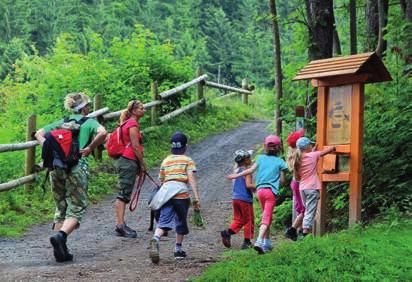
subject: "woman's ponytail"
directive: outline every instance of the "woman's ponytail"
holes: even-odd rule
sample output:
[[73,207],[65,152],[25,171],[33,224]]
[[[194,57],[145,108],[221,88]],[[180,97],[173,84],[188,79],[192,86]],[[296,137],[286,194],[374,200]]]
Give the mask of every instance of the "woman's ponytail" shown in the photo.
[[130,119],[132,115],[132,111],[142,103],[138,100],[133,100],[129,102],[127,107],[128,108],[123,111],[122,112],[119,119],[120,124],[124,123],[126,120]]

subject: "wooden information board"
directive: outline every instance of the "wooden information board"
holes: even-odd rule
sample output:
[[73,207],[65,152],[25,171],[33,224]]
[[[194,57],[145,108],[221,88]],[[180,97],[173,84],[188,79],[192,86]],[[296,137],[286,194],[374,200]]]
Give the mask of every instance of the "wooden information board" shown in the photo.
[[346,86],[332,87],[329,88],[329,94],[327,100],[327,104],[326,141],[327,145],[334,145],[349,144],[351,135],[350,136],[351,128],[351,107],[352,85],[344,85]]

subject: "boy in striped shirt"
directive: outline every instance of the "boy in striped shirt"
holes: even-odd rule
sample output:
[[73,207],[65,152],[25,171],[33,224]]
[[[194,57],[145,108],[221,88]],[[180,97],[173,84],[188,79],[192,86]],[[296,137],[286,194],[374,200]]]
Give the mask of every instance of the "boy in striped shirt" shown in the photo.
[[186,257],[186,253],[182,249],[183,236],[189,233],[187,222],[187,216],[190,203],[190,199],[188,183],[192,189],[194,196],[194,205],[196,209],[200,209],[200,202],[197,187],[197,182],[195,176],[196,168],[195,164],[191,158],[185,155],[187,142],[187,138],[182,132],[176,132],[171,138],[171,154],[164,159],[161,165],[159,176],[162,186],[158,193],[165,193],[165,198],[171,198],[166,203],[162,205],[159,211],[159,218],[154,235],[150,242],[150,257],[153,263],[158,263],[160,259],[159,250],[159,241],[164,232],[175,228],[176,236],[175,250],[174,255],[175,259],[182,259]]

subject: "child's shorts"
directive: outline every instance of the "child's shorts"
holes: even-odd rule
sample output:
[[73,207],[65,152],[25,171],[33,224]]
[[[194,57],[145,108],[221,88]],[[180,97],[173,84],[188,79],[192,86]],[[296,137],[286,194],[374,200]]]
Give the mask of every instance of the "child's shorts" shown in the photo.
[[160,214],[158,222],[157,227],[166,231],[170,230],[174,228],[177,234],[181,235],[185,235],[189,233],[187,222],[187,217],[188,211],[190,204],[190,198],[186,199],[173,199],[169,200],[166,204],[164,204],[160,210]]

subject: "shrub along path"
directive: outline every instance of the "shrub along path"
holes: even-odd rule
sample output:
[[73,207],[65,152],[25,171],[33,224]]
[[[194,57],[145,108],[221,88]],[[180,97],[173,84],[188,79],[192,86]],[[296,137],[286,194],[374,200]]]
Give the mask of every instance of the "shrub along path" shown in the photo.
[[[190,226],[191,232],[184,241],[184,248],[188,254],[188,259],[177,262],[173,259],[174,233],[169,233],[169,237],[162,239],[160,247],[161,260],[159,265],[153,265],[149,258],[148,242],[153,233],[147,231],[149,220],[149,210],[146,204],[151,182],[147,181],[143,189],[137,210],[133,213],[127,212],[127,223],[138,231],[138,238],[134,239],[121,238],[114,235],[114,195],[96,205],[90,206],[80,229],[69,238],[68,247],[74,255],[74,262],[56,263],[53,256],[53,252],[48,239],[53,233],[50,229],[50,224],[35,227],[20,239],[0,239],[0,280],[42,281],[46,279],[51,280],[121,280],[156,281],[160,280],[181,281],[198,274],[208,265],[216,261],[218,253],[223,250],[220,238],[219,231],[226,227],[231,217],[231,184],[224,176],[232,171],[233,161],[233,152],[240,148],[255,149],[256,145],[261,144],[268,133],[266,128],[269,122],[265,121],[245,122],[241,127],[218,135],[211,136],[199,143],[189,147],[188,153],[197,163],[198,171],[197,176],[201,193],[202,211],[206,224],[204,230]],[[233,249],[240,249],[241,236],[235,236]],[[149,173],[153,176],[157,176],[158,170],[154,169]]]

